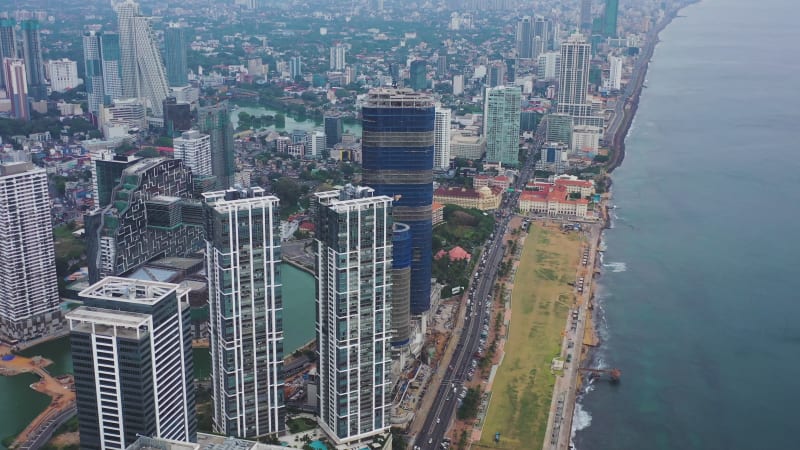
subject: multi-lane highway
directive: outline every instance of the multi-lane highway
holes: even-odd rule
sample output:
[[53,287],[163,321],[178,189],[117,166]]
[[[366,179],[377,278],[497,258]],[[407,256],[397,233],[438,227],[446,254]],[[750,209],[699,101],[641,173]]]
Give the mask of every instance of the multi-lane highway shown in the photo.
[[[487,244],[480,263],[476,267],[467,296],[467,307],[462,332],[449,366],[444,368],[445,374],[420,432],[414,439],[414,449],[425,450],[441,449],[444,438],[466,389],[463,385],[470,371],[478,364],[474,355],[480,344],[482,326],[491,322],[491,292],[505,249],[503,240],[511,213],[516,206],[520,192],[533,174],[535,152],[531,150],[527,155],[526,164],[522,167],[514,185],[514,192],[507,193],[502,206],[496,215],[498,219],[493,236]],[[540,127],[537,132],[535,149],[542,144],[544,127]]]

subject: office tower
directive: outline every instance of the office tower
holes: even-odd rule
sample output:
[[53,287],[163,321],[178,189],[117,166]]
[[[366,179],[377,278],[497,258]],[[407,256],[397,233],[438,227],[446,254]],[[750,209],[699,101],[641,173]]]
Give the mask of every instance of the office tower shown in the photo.
[[410,341],[411,334],[410,319],[410,294],[411,272],[412,244],[411,231],[408,225],[394,221],[392,235],[392,284],[391,295],[392,299],[391,322],[392,335],[391,340],[392,347],[396,348],[406,346]]
[[580,9],[580,16],[579,20],[580,30],[584,33],[591,32],[592,24],[592,0],[581,0]]
[[507,83],[512,84],[515,82],[516,76],[516,59],[512,58],[508,58],[504,60],[506,67],[506,75],[505,75]]
[[319,158],[322,156],[327,144],[326,134],[322,131],[314,131],[311,137],[310,156],[314,158]]
[[6,342],[22,342],[48,335],[58,330],[61,324],[61,317],[55,263],[54,246],[50,213],[51,209],[46,171],[21,158],[16,161],[0,162],[0,252],[0,339]]
[[537,78],[544,80],[552,80],[557,78],[560,71],[560,54],[557,52],[548,52],[539,55],[537,63]]
[[561,45],[560,71],[558,97],[557,112],[578,116],[589,116],[591,107],[587,103],[587,96],[589,69],[591,54],[591,46],[581,34],[573,34],[568,40]]
[[533,58],[533,24],[530,16],[525,16],[517,23],[516,42],[516,46],[517,56],[522,59],[529,59]]
[[447,56],[445,55],[439,55],[437,59],[437,74],[440,78],[446,76],[448,70],[447,67]]
[[501,86],[505,84],[505,65],[501,62],[494,62],[489,68],[488,79],[487,86],[492,87]]
[[317,308],[316,322],[320,384],[318,398],[320,426],[336,445],[347,444],[387,431],[390,425],[391,362],[392,252],[392,198],[376,194],[372,188],[348,186],[342,191],[328,191],[314,194],[315,246],[315,268]]
[[484,114],[484,133],[486,137],[486,161],[491,162],[499,162],[504,165],[515,166],[519,165],[519,137],[521,92],[520,87],[500,87],[490,88],[486,90]]
[[204,193],[206,232],[206,270],[209,294],[213,392],[213,425],[215,432],[230,436],[253,437],[282,432],[285,428],[285,410],[283,394],[283,336],[281,278],[280,232],[277,197],[267,195],[261,187],[247,190],[230,190]]
[[572,147],[572,135],[574,124],[573,117],[567,114],[550,114],[545,117],[546,123],[546,135],[545,140],[548,142],[555,142],[564,144],[568,147]]
[[150,22],[150,18],[140,15],[139,5],[132,0],[126,0],[115,6],[118,17],[121,70],[122,78],[122,96],[141,99],[150,110],[153,117],[163,117],[162,102],[168,95],[168,87],[164,65]]
[[427,89],[428,85],[427,78],[427,63],[423,60],[416,60],[410,63],[410,86],[413,90],[418,91]]
[[174,158],[183,160],[186,165],[191,169],[193,175],[212,175],[211,164],[211,143],[209,135],[203,134],[196,130],[184,131],[180,137],[173,139],[174,154]]
[[346,46],[340,43],[336,43],[333,47],[330,48],[330,69],[335,71],[339,71],[343,70],[346,65]]
[[451,110],[437,105],[435,109],[434,167],[437,169],[449,169],[450,163],[450,132]]
[[164,32],[165,46],[165,59],[167,79],[169,86],[185,86],[188,82],[187,49],[188,45],[186,33],[186,29],[177,23],[170,23]]
[[46,97],[46,83],[44,73],[44,66],[42,56],[42,50],[40,36],[40,25],[38,20],[24,20],[20,22],[22,38],[21,55],[25,63],[27,81],[29,94],[36,100]]
[[21,59],[6,58],[2,61],[4,77],[6,84],[6,95],[11,101],[11,116],[16,119],[25,120],[30,120],[30,108],[28,100],[28,86],[24,61]]
[[295,56],[290,58],[289,65],[290,76],[294,79],[297,77],[302,77],[303,74],[302,69],[302,58],[299,56]]
[[123,98],[122,73],[121,53],[120,44],[120,37],[118,33],[102,33],[100,36],[100,49],[103,79],[103,84],[104,104],[108,105],[117,100]]
[[618,91],[621,87],[621,82],[623,61],[621,57],[618,57],[611,55],[608,56],[609,68],[609,74],[608,78],[604,80],[605,88],[609,90],[614,90]]
[[619,0],[605,0],[605,5],[602,23],[603,25],[603,35],[607,37],[617,37],[617,28],[618,6]]
[[430,308],[432,244],[433,163],[435,132],[435,106],[431,95],[413,92],[407,89],[375,89],[370,92],[362,109],[362,152],[363,184],[375,189],[376,195],[386,195],[394,199],[393,219],[409,225],[412,237],[411,290],[411,313],[416,315],[424,313]]
[[192,172],[182,160],[162,158],[131,159],[122,157],[110,160],[96,159],[98,201],[97,208],[84,216],[87,245],[87,262],[90,281],[95,282],[104,277],[123,275],[158,256],[187,256],[202,248],[202,208],[199,202],[192,201],[193,187]]
[[520,116],[520,132],[535,132],[537,129],[540,120],[542,116],[542,114],[535,111],[521,111]]
[[[12,19],[0,19],[0,65],[6,57],[7,58],[16,59],[18,56],[15,29],[16,22]],[[4,71],[0,71],[0,88],[6,88],[5,74]]]
[[198,113],[198,127],[201,132],[210,135],[211,141],[212,173],[217,179],[217,188],[226,189],[232,185],[235,168],[234,163],[233,129],[230,119],[230,113],[227,101],[212,106],[200,107]]
[[85,74],[84,79],[84,83],[87,94],[88,111],[96,115],[100,112],[100,106],[104,104],[103,75],[101,57],[101,53],[100,34],[94,31],[89,31],[83,35],[83,50]]
[[532,51],[531,58],[536,59],[540,54],[554,49],[555,42],[555,25],[552,19],[541,17],[536,17],[533,24],[533,30]]
[[47,72],[50,82],[51,90],[55,92],[65,92],[76,87],[79,83],[77,71],[77,62],[64,58],[60,60],[49,60],[47,63]]
[[164,120],[164,127],[168,136],[174,136],[184,131],[188,131],[192,126],[192,122],[191,107],[190,103],[184,102],[178,102],[175,97],[171,96],[163,100]]
[[108,277],[79,292],[84,305],[66,314],[70,330],[81,450],[125,449],[141,435],[185,441],[195,441],[197,432],[190,310],[187,290],[175,284],[113,277]]
[[342,141],[343,129],[343,124],[341,116],[324,116],[324,129],[326,137],[326,149],[332,149],[337,144]]
[[460,74],[453,76],[453,96],[457,96],[462,94],[464,90],[464,76]]

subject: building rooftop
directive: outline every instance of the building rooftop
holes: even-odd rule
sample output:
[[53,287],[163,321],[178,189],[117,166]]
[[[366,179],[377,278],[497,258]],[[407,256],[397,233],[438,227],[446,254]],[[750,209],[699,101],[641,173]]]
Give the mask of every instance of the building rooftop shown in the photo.
[[140,280],[118,277],[106,277],[93,285],[85,289],[79,293],[80,297],[104,300],[111,300],[144,304],[154,304],[177,290],[179,286],[175,284],[169,283],[145,280]]

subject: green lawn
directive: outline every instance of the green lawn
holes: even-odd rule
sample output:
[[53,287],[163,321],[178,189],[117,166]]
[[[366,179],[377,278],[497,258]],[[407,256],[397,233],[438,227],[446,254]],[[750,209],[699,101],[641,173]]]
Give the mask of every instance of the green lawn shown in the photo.
[[[555,377],[550,371],[551,359],[559,354],[561,336],[572,301],[571,287],[566,283],[574,279],[581,245],[580,237],[575,234],[564,234],[554,228],[546,229],[533,224],[525,244],[512,295],[512,311],[509,340],[505,347],[505,358],[495,378],[489,412],[484,424],[481,441],[473,445],[473,448],[498,448],[533,449],[542,447],[550,407]],[[495,432],[501,432],[500,444],[494,444]]]

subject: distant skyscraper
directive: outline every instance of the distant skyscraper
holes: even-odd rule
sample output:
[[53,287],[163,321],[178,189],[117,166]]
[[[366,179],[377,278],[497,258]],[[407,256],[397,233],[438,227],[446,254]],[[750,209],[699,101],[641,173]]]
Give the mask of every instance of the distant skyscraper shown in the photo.
[[0,338],[6,342],[27,341],[51,334],[61,325],[53,239],[47,173],[28,161],[0,163],[0,251]]
[[193,358],[191,343],[191,321],[187,290],[175,284],[112,277],[108,277],[82,291],[80,295],[84,305],[68,313],[76,389],[81,450],[123,450],[141,435],[184,441],[195,441],[197,432]]
[[464,90],[464,77],[461,73],[453,76],[453,96],[457,96],[462,94]]
[[283,300],[281,290],[280,230],[277,197],[267,195],[262,188],[254,188],[245,191],[232,189],[202,194],[205,200],[206,246],[206,269],[209,291],[213,400],[213,427],[216,432],[229,436],[254,437],[282,432],[285,428],[285,419],[283,365]]
[[289,65],[290,71],[290,75],[293,79],[299,76],[303,76],[302,67],[302,58],[299,56],[295,56],[290,58]]
[[519,21],[517,25],[516,44],[517,56],[522,59],[533,59],[533,24],[530,17],[526,16]]
[[[16,59],[18,56],[15,30],[16,22],[12,19],[0,19],[0,65],[6,57],[7,58]],[[0,73],[0,88],[5,88],[6,85],[4,73]]]
[[116,158],[94,160],[99,207],[84,217],[86,233],[89,280],[94,283],[103,277],[122,275],[158,256],[186,256],[199,250],[202,246],[202,205],[191,199],[193,195],[193,175],[182,159],[150,158],[140,159]]
[[423,60],[416,60],[410,63],[410,85],[413,90],[418,91],[427,89],[428,85],[427,80],[427,63]]
[[24,61],[21,59],[6,58],[2,61],[4,77],[6,84],[6,93],[11,102],[11,116],[16,119],[25,120],[30,120],[30,108],[28,98],[28,88],[27,79]]
[[489,68],[487,84],[490,88],[491,87],[501,86],[505,84],[505,64],[502,62],[494,62]]
[[209,135],[203,134],[196,130],[184,131],[181,136],[173,139],[174,154],[174,158],[183,160],[188,167],[192,170],[193,175],[203,175],[212,176],[211,159],[211,141]]
[[587,97],[589,70],[591,55],[591,46],[582,35],[576,33],[569,37],[561,46],[560,69],[558,97],[557,112],[569,114],[573,116],[586,116],[590,114],[591,106],[587,104]]
[[121,53],[120,44],[120,37],[118,33],[103,33],[100,37],[101,60],[103,77],[103,89],[104,97],[103,101],[106,106],[117,100],[123,98],[122,73]]
[[394,199],[393,218],[410,226],[412,238],[411,287],[411,314],[420,314],[430,309],[432,242],[433,163],[435,134],[435,105],[431,96],[406,90],[376,89],[369,93],[362,111],[362,150],[363,184],[375,189],[376,195],[386,195]]
[[230,113],[227,101],[215,105],[199,108],[198,115],[198,127],[201,132],[210,135],[211,141],[212,173],[217,179],[217,188],[226,189],[232,186],[235,169],[234,164],[233,133],[233,129],[230,119]]
[[435,130],[434,153],[434,168],[441,169],[449,169],[450,163],[450,132],[451,110],[437,106],[435,110]]
[[447,64],[447,55],[439,55],[437,61],[437,76],[441,78],[446,76],[447,74],[448,69]]
[[505,78],[509,84],[513,84],[516,79],[516,59],[512,58],[508,58],[504,60],[506,67],[506,73]]
[[330,48],[330,70],[340,71],[344,69],[346,65],[346,49],[345,45],[340,43],[336,43],[333,47]]
[[390,425],[391,363],[392,245],[392,198],[385,196],[373,196],[373,188],[348,186],[342,191],[321,192],[314,195],[315,242],[317,301],[316,325],[319,359],[319,425],[336,444],[348,444],[388,430]]
[[84,77],[84,83],[87,94],[88,111],[96,115],[100,112],[100,108],[104,103],[103,74],[101,55],[100,33],[93,31],[89,31],[83,35],[83,48],[85,76]]
[[606,0],[603,17],[603,34],[607,37],[617,37],[617,26],[618,8],[619,0]]
[[609,65],[609,76],[604,81],[604,87],[610,90],[620,90],[621,86],[621,80],[622,74],[623,62],[622,58],[617,56],[609,55],[608,59]]
[[549,80],[556,79],[560,71],[560,54],[557,52],[548,52],[539,55],[537,65],[537,78],[544,80]]
[[164,31],[165,47],[165,60],[167,76],[169,86],[184,86],[188,83],[187,49],[188,45],[186,33],[186,29],[179,24],[175,23],[171,23]]
[[[178,102],[176,97],[169,96],[163,101],[164,119],[164,126],[166,131],[169,136],[173,136],[177,135],[181,132],[190,130],[192,126],[191,104],[187,102]],[[210,171],[207,175],[211,175]]]
[[580,28],[582,32],[586,33],[591,31],[592,23],[592,0],[581,0],[580,9]]
[[532,58],[536,58],[543,53],[553,49],[553,44],[555,29],[552,19],[541,17],[536,17],[534,21],[533,28]]
[[38,100],[46,97],[46,85],[42,55],[42,50],[40,38],[40,25],[38,20],[24,20],[20,24],[22,35],[22,57],[25,64],[29,95]]
[[118,17],[119,31],[119,39],[121,54],[122,96],[141,99],[151,111],[151,115],[155,117],[163,117],[162,102],[168,95],[168,86],[163,61],[150,24],[150,18],[140,15],[139,5],[132,0],[126,0],[115,6]]
[[495,87],[486,90],[484,128],[487,142],[486,147],[486,161],[491,162],[500,162],[505,165],[514,166],[519,165],[519,145],[520,109],[521,91],[519,87]]
[[324,125],[326,140],[326,149],[332,149],[337,144],[342,141],[343,129],[343,124],[342,117],[338,116],[326,116],[324,119]]
[[47,63],[47,72],[52,91],[57,92],[65,92],[78,86],[79,83],[77,69],[77,62],[64,58],[59,60],[49,60]]

